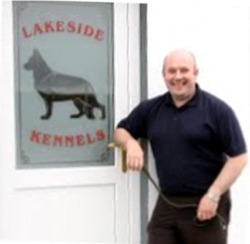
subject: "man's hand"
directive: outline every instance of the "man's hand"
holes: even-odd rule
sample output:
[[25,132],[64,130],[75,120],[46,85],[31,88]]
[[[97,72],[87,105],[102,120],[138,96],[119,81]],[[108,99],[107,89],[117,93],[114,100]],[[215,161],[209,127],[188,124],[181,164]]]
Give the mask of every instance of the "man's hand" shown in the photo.
[[197,214],[197,218],[201,221],[203,221],[208,220],[216,216],[218,206],[218,202],[214,201],[210,198],[209,198],[208,194],[205,194],[200,201],[198,207]]
[[128,140],[126,144],[126,153],[127,159],[126,163],[128,168],[132,170],[136,170],[140,171],[142,168],[144,163],[143,160],[143,152],[140,145],[135,139],[132,138]]

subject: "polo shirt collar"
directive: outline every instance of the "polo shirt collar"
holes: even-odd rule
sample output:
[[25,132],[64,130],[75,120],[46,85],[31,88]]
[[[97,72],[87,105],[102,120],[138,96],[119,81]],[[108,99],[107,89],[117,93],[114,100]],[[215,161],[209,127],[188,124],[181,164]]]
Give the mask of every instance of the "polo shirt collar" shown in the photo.
[[[196,90],[194,96],[186,103],[181,107],[185,107],[183,106],[187,107],[192,107],[197,105],[198,103],[199,96],[200,92],[200,88],[198,84],[196,82]],[[166,104],[169,106],[175,106],[171,95],[170,92],[167,92],[166,95]]]

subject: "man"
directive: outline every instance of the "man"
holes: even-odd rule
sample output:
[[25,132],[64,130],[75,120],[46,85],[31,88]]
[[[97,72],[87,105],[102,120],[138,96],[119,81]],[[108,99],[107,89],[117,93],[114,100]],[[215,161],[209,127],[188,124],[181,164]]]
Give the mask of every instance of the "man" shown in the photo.
[[[175,204],[195,203],[198,208],[176,208],[164,201],[162,197],[159,197],[150,222],[148,226],[148,244],[223,244],[227,243],[227,230],[221,229],[221,220],[229,224],[230,206],[230,200],[229,189],[240,174],[247,161],[246,147],[239,123],[233,111],[225,102],[201,89],[196,82],[198,74],[198,70],[194,55],[187,50],[174,50],[167,55],[163,64],[163,76],[168,92],[164,94],[140,103],[128,116],[119,123],[115,132],[115,143],[126,151],[128,168],[132,170],[141,170],[143,166],[143,152],[137,139],[142,138],[147,138],[151,145],[156,164],[157,175],[162,193]],[[196,225],[196,220],[205,225],[201,227]]]

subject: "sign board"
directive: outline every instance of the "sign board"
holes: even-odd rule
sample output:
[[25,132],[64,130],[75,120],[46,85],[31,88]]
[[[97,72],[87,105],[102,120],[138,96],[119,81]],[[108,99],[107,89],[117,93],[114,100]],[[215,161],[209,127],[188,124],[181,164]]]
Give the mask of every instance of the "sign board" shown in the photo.
[[33,2],[18,1],[13,2],[15,71],[16,111],[17,155],[17,168],[46,167],[96,166],[113,165],[113,152],[107,150],[107,144],[112,141],[113,123],[113,46],[113,5],[109,3],[73,2]]

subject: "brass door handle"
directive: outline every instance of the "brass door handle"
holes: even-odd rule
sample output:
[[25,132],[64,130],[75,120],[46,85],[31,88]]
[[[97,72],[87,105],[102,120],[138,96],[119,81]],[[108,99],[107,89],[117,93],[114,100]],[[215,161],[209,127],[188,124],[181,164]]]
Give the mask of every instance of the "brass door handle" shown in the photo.
[[121,164],[122,172],[125,173],[127,172],[126,157],[126,152],[119,147],[116,146],[114,142],[112,142],[108,144],[107,148],[109,149],[113,149],[118,148],[121,154],[121,158],[122,160]]

